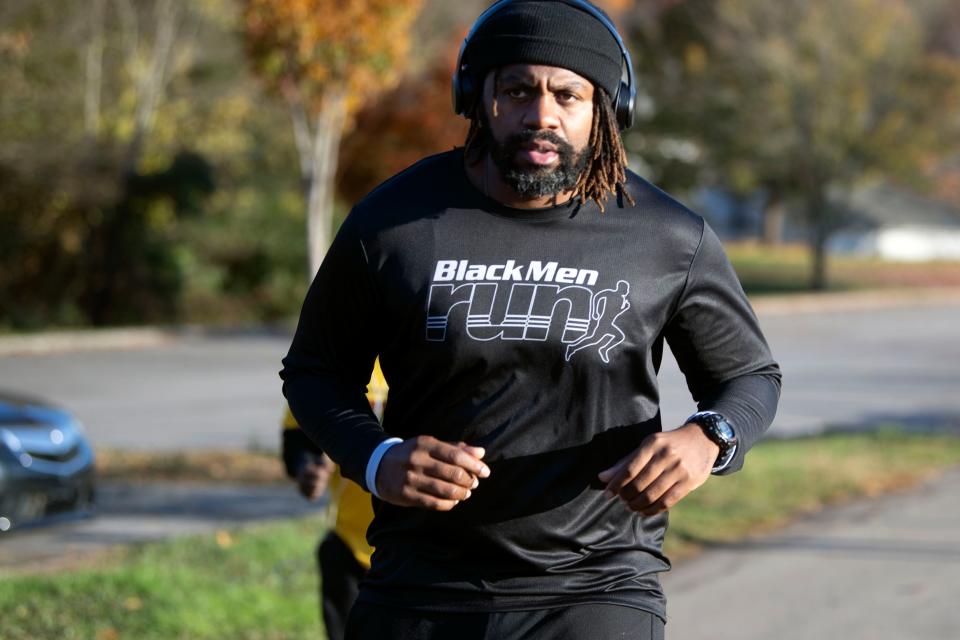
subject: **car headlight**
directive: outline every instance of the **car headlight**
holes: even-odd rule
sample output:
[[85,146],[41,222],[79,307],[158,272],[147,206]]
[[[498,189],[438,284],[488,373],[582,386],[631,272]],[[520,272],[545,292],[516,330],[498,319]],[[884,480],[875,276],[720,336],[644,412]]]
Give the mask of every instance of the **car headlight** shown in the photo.
[[0,447],[7,449],[10,452],[15,454],[20,452],[22,449],[22,443],[16,435],[7,429],[0,429]]

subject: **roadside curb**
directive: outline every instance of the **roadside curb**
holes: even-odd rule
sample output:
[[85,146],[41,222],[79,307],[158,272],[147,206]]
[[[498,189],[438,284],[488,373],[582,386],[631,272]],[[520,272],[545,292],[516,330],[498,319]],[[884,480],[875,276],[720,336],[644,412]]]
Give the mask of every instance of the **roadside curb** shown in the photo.
[[[181,339],[194,336],[292,336],[293,325],[230,328],[189,325],[164,327],[158,326],[56,331],[0,336],[0,356],[42,355],[67,352],[140,349],[160,347]],[[960,287],[932,287],[831,293],[760,296],[750,300],[758,316],[779,316],[791,314],[831,313],[895,308],[899,307],[960,306]]]
[[294,325],[277,324],[248,327],[226,327],[197,325],[126,327],[42,332],[26,334],[0,336],[0,356],[41,355],[67,352],[140,349],[160,347],[185,338],[196,337],[212,338],[246,336],[253,337],[274,336],[293,337]]
[[0,336],[0,356],[39,355],[71,351],[88,351],[138,349],[162,346],[176,340],[179,334],[173,330],[151,327],[127,328],[46,332],[22,335]]
[[960,287],[931,287],[925,288],[891,289],[833,293],[783,295],[755,297],[750,301],[757,314],[763,316],[861,311],[902,307],[960,306]]

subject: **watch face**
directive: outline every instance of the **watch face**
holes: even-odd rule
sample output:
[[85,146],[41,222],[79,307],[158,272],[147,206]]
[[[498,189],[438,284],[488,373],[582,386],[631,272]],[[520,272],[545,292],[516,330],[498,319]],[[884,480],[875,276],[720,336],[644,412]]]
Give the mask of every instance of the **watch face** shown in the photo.
[[735,438],[735,434],[730,424],[725,420],[719,420],[715,423],[718,431],[722,436],[722,437],[728,441],[733,441]]

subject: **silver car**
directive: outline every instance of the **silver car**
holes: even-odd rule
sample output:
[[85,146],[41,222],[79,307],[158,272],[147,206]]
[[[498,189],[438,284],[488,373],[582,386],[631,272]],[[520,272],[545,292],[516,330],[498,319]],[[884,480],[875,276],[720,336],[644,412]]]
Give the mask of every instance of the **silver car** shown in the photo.
[[85,511],[91,508],[94,496],[94,453],[87,440],[82,424],[67,412],[43,401],[11,393],[0,391],[0,533],[51,514],[67,511]]

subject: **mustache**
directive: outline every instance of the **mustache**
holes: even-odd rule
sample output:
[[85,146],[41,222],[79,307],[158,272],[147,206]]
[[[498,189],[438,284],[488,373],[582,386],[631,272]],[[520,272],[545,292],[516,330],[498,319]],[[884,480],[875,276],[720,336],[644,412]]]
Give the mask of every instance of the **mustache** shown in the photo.
[[532,142],[546,142],[552,144],[561,158],[570,158],[575,154],[572,146],[553,131],[525,129],[517,133],[509,135],[503,145],[506,152],[510,155],[512,155],[526,145]]

